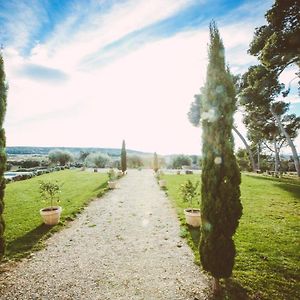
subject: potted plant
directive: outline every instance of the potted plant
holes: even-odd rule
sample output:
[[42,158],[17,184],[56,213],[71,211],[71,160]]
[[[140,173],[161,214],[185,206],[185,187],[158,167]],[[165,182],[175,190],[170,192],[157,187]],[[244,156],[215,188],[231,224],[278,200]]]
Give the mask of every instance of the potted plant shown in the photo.
[[116,187],[116,174],[114,170],[114,169],[111,168],[108,172],[108,176],[109,180],[108,181],[109,189],[115,189]]
[[55,225],[59,222],[62,209],[61,207],[56,204],[59,202],[60,187],[58,183],[57,182],[43,181],[39,181],[40,185],[39,187],[40,193],[42,200],[47,201],[49,201],[50,206],[40,209],[40,213],[45,224],[50,225]]
[[187,224],[194,227],[199,227],[201,223],[201,220],[200,209],[196,208],[193,208],[193,201],[199,194],[198,190],[197,189],[199,185],[199,181],[197,181],[194,185],[191,180],[187,180],[184,184],[181,185],[180,190],[182,197],[185,202],[189,202],[190,208],[188,208],[184,209],[184,212]]

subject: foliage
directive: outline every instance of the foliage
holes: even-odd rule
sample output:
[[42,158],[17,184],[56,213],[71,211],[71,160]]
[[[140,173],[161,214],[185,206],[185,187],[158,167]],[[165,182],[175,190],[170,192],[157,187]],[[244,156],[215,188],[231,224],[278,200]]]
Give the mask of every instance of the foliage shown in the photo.
[[246,150],[244,149],[239,148],[236,154],[236,157],[239,168],[242,171],[251,171],[251,166],[249,158]]
[[183,165],[184,166],[191,166],[192,161],[190,157],[186,155],[182,154],[176,156],[172,159],[171,166],[172,168],[177,169],[181,169]]
[[127,157],[125,144],[125,140],[124,139],[122,143],[121,156],[121,169],[123,173],[127,170]]
[[79,161],[84,162],[87,157],[90,153],[90,152],[82,150],[81,150],[79,154]]
[[4,173],[6,170],[6,158],[5,149],[6,143],[5,132],[3,126],[6,111],[7,101],[7,93],[8,87],[6,83],[4,68],[4,63],[1,51],[0,53],[0,262],[4,254],[5,248],[5,240],[4,236],[5,224],[3,217],[4,204],[4,200],[5,182]]
[[243,75],[241,96],[246,113],[244,118],[244,122],[248,130],[248,137],[254,144],[269,143],[274,144],[275,158],[279,156],[277,149],[281,146],[288,143],[292,151],[295,165],[299,170],[298,175],[300,176],[299,158],[292,140],[297,136],[298,130],[300,127],[300,117],[297,117],[293,114],[286,114],[290,105],[282,101],[275,101],[283,87],[279,82],[274,71],[268,71],[263,65],[251,66],[248,71]]
[[33,168],[38,167],[40,166],[40,162],[41,161],[32,159],[29,159],[22,161],[18,164],[23,168]]
[[[5,198],[6,208],[4,213],[4,217],[7,225],[6,234],[7,245],[5,257],[10,259],[14,258],[23,257],[33,249],[37,249],[41,247],[44,239],[49,235],[49,227],[43,225],[40,215],[37,213],[40,208],[39,180],[55,182],[56,181],[64,183],[60,198],[60,205],[64,208],[61,215],[61,220],[60,224],[64,224],[68,220],[72,220],[84,207],[88,202],[98,194],[103,193],[107,186],[107,175],[102,173],[84,172],[77,170],[63,170],[65,171],[55,172],[23,181],[14,182],[7,185]],[[50,232],[57,230],[61,225],[57,228],[51,229]]]
[[[299,245],[294,241],[298,240],[300,223],[298,211],[300,210],[300,180],[286,178],[278,179],[256,175],[250,176],[242,174],[241,197],[243,205],[243,215],[234,238],[237,252],[232,280],[223,282],[225,295],[223,299],[258,299],[263,300],[272,299],[276,300],[300,298],[299,271]],[[199,175],[166,175],[162,176],[166,180],[169,198],[175,206],[177,213],[188,239],[189,244],[193,250],[197,264],[199,261],[198,247],[199,235],[185,226],[183,209],[187,207],[187,203],[183,201],[180,191],[178,187],[190,178],[194,183],[199,179]]]
[[143,161],[141,157],[137,155],[131,154],[133,155],[128,155],[127,158],[127,164],[129,168],[139,168],[143,166]]
[[57,149],[58,150],[53,150],[49,152],[49,160],[53,163],[57,164],[58,162],[61,166],[65,166],[68,162],[72,161],[73,158],[71,153],[69,152]]
[[300,68],[300,59],[299,55],[300,43],[300,5],[299,0],[276,0],[271,9],[267,11],[266,16],[267,24],[256,29],[254,38],[249,49],[250,54],[255,55],[267,69],[275,73],[277,78],[283,70],[288,66],[292,64],[297,64]]
[[159,170],[159,166],[158,157],[156,152],[154,152],[153,161],[153,168],[154,172],[157,172]]
[[191,103],[189,112],[188,113],[188,118],[190,122],[193,126],[198,127],[200,122],[201,110],[201,101],[202,97],[201,94],[197,94],[195,95],[194,96],[194,101]]
[[202,181],[201,204],[202,223],[200,244],[199,248],[202,266],[206,271],[210,272],[215,279],[226,278],[231,276],[234,263],[235,251],[234,243],[232,238],[238,226],[239,219],[242,214],[242,206],[240,200],[240,191],[239,186],[241,181],[240,174],[233,151],[233,138],[231,133],[233,124],[233,114],[236,108],[235,103],[235,88],[232,77],[228,69],[225,68],[224,47],[216,26],[212,21],[210,28],[209,61],[205,86],[203,90],[203,109],[201,116],[203,132],[202,165]]
[[[300,45],[300,4],[298,0],[276,0],[272,7],[265,15],[267,24],[256,29],[255,35],[249,50],[250,54],[257,56],[262,65],[253,67],[256,70],[253,70],[252,82],[248,82],[248,86],[254,86],[258,92],[249,96],[254,101],[259,101],[264,100],[263,107],[269,105],[269,109],[281,132],[285,136],[293,154],[294,164],[300,178],[300,163],[295,145],[283,126],[274,106],[274,96],[278,96],[281,91],[285,98],[289,93],[291,80],[287,90],[282,91],[286,87],[282,84],[279,84],[279,76],[288,66],[292,65],[297,66],[296,76],[300,77],[300,57],[299,53]],[[300,80],[299,82],[299,94],[300,92]]]
[[60,200],[60,192],[61,194],[60,186],[56,180],[56,182],[46,181],[39,181],[39,187],[40,193],[42,200],[49,201],[50,207],[53,207],[54,203],[58,203]]
[[[194,185],[193,183],[189,178],[185,183],[181,184],[180,189],[181,194],[183,199],[183,201],[188,202],[191,208],[193,208],[193,201],[199,194],[199,192],[197,190],[199,185],[199,181],[197,181]],[[199,200],[198,203],[199,205]]]
[[113,181],[116,180],[116,174],[113,168],[110,168],[107,174],[108,174],[109,181]]
[[[200,125],[201,111],[203,110],[201,102],[204,100],[202,94],[197,94],[195,95],[194,96],[194,101],[191,103],[189,112],[188,113],[188,118],[190,122],[193,126],[197,127]],[[241,134],[237,128],[233,126],[232,128],[233,130],[243,142],[247,150],[251,164],[251,165],[253,172],[256,168],[254,161],[253,154],[250,147],[247,142],[243,135]],[[241,79],[240,75],[233,75],[231,74],[235,87],[236,91],[240,91],[241,87]],[[199,162],[195,163],[193,160],[193,164],[197,164]],[[203,88],[200,92],[204,92]],[[199,163],[199,166],[201,166],[201,163]]]
[[85,160],[85,164],[89,167],[105,168],[110,162],[111,160],[109,156],[107,154],[98,152],[99,153],[92,153],[87,156]]

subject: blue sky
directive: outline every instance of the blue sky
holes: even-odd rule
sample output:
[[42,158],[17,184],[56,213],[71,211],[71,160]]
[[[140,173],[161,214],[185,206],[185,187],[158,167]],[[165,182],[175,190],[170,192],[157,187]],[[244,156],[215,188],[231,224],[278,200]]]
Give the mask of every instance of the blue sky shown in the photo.
[[[247,54],[248,45],[253,36],[254,29],[264,23],[264,14],[274,1],[178,0],[79,0],[75,1],[51,0],[0,0],[0,41],[4,46],[4,57],[9,88],[8,109],[6,119],[6,126],[8,145],[69,146],[119,147],[122,139],[126,140],[129,148],[160,153],[199,153],[201,144],[201,130],[191,127],[186,116],[191,101],[204,83],[207,61],[208,25],[213,18],[217,23],[225,46],[227,62],[234,73],[243,73],[248,66],[256,63],[256,59]],[[292,111],[300,114],[299,97],[290,98]],[[287,82],[293,77],[294,69],[283,74],[282,81]],[[235,119],[239,128],[245,132],[241,120],[241,115],[237,114]]]

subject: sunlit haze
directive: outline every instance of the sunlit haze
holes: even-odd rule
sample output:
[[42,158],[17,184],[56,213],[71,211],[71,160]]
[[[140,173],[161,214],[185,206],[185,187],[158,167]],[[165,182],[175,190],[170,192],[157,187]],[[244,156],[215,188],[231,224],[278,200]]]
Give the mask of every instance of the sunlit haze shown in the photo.
[[[225,48],[226,61],[234,74],[245,72],[250,65],[257,63],[256,58],[246,54],[255,29],[265,23],[264,14],[274,1],[180,0],[160,0],[46,1],[35,1],[13,0],[0,2],[0,42],[4,47],[3,53],[7,78],[9,84],[8,105],[5,124],[8,146],[29,146],[120,147],[124,138],[128,148],[138,150],[163,154],[179,153],[200,154],[201,146],[201,129],[193,127],[188,121],[187,113],[195,95],[205,82],[207,59],[208,25],[212,19],[216,20]],[[300,115],[300,98],[295,94],[290,98],[292,112]],[[237,113],[235,120],[237,127],[245,134],[241,113]],[[294,70],[290,69],[280,78],[287,83],[293,78]],[[244,147],[236,136],[235,141],[237,146]],[[298,137],[296,144],[299,152],[300,141]]]

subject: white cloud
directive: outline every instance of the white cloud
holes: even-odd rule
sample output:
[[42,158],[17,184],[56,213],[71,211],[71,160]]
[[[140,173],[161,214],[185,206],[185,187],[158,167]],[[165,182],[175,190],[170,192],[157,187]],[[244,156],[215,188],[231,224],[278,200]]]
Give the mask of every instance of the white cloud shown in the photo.
[[[194,2],[194,0],[167,0],[163,1],[157,0],[146,1],[142,0],[130,0],[123,4],[117,3],[105,14],[98,10],[93,11],[93,7],[89,7],[88,11],[85,6],[76,9],[64,22],[57,25],[48,41],[44,44],[38,44],[32,51],[31,62],[38,64],[44,64],[49,67],[58,68],[63,60],[64,71],[73,71],[77,69],[80,61],[86,57],[90,57],[89,65],[93,65],[93,57],[97,58],[98,52],[101,48],[135,31],[143,28],[170,16]],[[80,15],[88,14],[84,23],[79,23],[78,10],[80,10]],[[79,29],[74,32],[74,27]],[[84,13],[80,9],[86,9]]]
[[26,3],[21,1],[15,0],[5,1],[3,4],[3,8],[0,12],[0,17],[3,23],[0,29],[0,35],[3,39],[8,41],[10,45],[19,50],[28,47],[28,46],[32,39],[32,35],[33,35],[38,31],[40,27],[42,22],[47,20],[47,14],[45,10],[39,1],[35,1],[34,3]]

